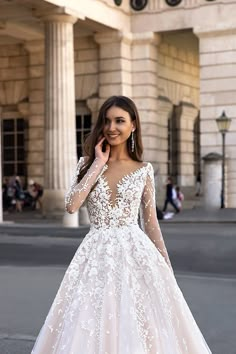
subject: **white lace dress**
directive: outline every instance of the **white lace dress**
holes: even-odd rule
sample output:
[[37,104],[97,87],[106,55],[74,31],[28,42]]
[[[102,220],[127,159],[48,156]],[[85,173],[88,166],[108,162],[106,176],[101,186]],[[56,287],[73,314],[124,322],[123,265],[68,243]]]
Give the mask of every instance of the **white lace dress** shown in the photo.
[[[78,185],[77,176],[84,162],[84,158],[80,158],[73,183],[66,197],[66,205],[77,209],[86,199],[91,223],[91,229],[76,252],[66,272],[54,301],[34,346],[32,354],[197,354],[211,353],[176,282],[161,233],[156,216],[155,202],[154,175],[152,165],[148,163],[121,178],[117,186],[115,198],[112,198],[112,190],[104,173],[108,166],[101,166],[101,162],[96,159]],[[141,223],[143,229],[139,228],[138,220],[139,210]]]

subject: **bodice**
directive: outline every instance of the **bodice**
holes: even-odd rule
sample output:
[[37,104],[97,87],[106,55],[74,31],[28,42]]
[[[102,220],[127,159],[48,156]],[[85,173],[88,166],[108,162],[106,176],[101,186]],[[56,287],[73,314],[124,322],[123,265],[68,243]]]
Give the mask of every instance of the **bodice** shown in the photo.
[[110,230],[113,228],[127,228],[127,226],[137,225],[139,220],[141,228],[152,241],[166,260],[167,263],[171,266],[159,225],[156,214],[155,190],[154,171],[151,163],[145,163],[139,168],[123,176],[117,175],[110,179],[111,189],[109,185],[109,180],[104,173],[109,166],[96,157],[92,164],[82,178],[78,181],[78,177],[85,162],[85,158],[81,157],[77,165],[76,171],[72,181],[72,184],[65,197],[65,205],[66,209],[69,213],[73,213],[81,207],[86,200],[90,219],[91,229],[101,229],[103,234],[105,229]]
[[[91,227],[100,228],[105,228],[125,226],[138,223],[138,217],[141,200],[146,178],[148,163],[133,172],[122,177],[122,179],[118,182],[115,203],[111,201],[111,193],[112,193],[106,178],[103,173],[99,177],[95,186],[90,193],[87,199],[87,204],[91,225]],[[105,166],[104,172],[107,166]]]

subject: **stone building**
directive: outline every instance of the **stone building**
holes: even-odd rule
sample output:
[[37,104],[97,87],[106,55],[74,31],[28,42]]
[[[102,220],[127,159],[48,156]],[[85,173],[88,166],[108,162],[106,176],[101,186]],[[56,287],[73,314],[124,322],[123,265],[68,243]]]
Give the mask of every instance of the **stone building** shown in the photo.
[[145,150],[145,160],[151,161],[158,174],[159,198],[163,198],[162,187],[167,175],[172,175],[177,183],[188,193],[193,194],[196,174],[202,167],[202,157],[211,152],[221,153],[221,136],[214,121],[224,111],[233,120],[226,141],[227,166],[226,181],[226,199],[228,207],[236,207],[236,3],[232,0],[188,0],[176,1],[156,0],[143,1],[145,6],[140,12],[131,7],[130,3],[138,6],[142,1],[84,0],[1,0],[0,5],[0,111],[2,142],[2,176],[18,174],[27,179],[32,178],[45,186],[45,211],[52,214],[64,208],[64,193],[70,183],[71,176],[85,136],[90,130],[100,105],[109,96],[115,94],[127,95],[134,99],[141,114],[143,138]]

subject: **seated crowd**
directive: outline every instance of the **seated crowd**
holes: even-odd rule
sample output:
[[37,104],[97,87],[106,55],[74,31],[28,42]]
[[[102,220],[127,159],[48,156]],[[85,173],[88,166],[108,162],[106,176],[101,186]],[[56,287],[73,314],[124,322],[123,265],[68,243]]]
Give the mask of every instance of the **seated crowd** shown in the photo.
[[25,208],[31,209],[33,210],[38,209],[42,209],[42,204],[43,188],[40,184],[36,182],[31,179],[29,180],[27,185],[24,187],[19,176],[14,176],[9,178],[5,178],[2,185],[2,191],[3,209],[6,211],[12,211],[16,210],[17,212],[21,212]]

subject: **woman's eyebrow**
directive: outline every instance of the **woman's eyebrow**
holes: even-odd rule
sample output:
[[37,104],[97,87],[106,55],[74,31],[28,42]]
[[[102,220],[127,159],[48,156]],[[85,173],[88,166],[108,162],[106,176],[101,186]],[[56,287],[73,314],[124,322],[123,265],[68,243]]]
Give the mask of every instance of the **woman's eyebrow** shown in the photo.
[[[118,116],[114,117],[115,120],[116,119],[127,119],[125,117],[121,116]],[[105,118],[105,119],[112,120],[113,118],[106,117]]]

